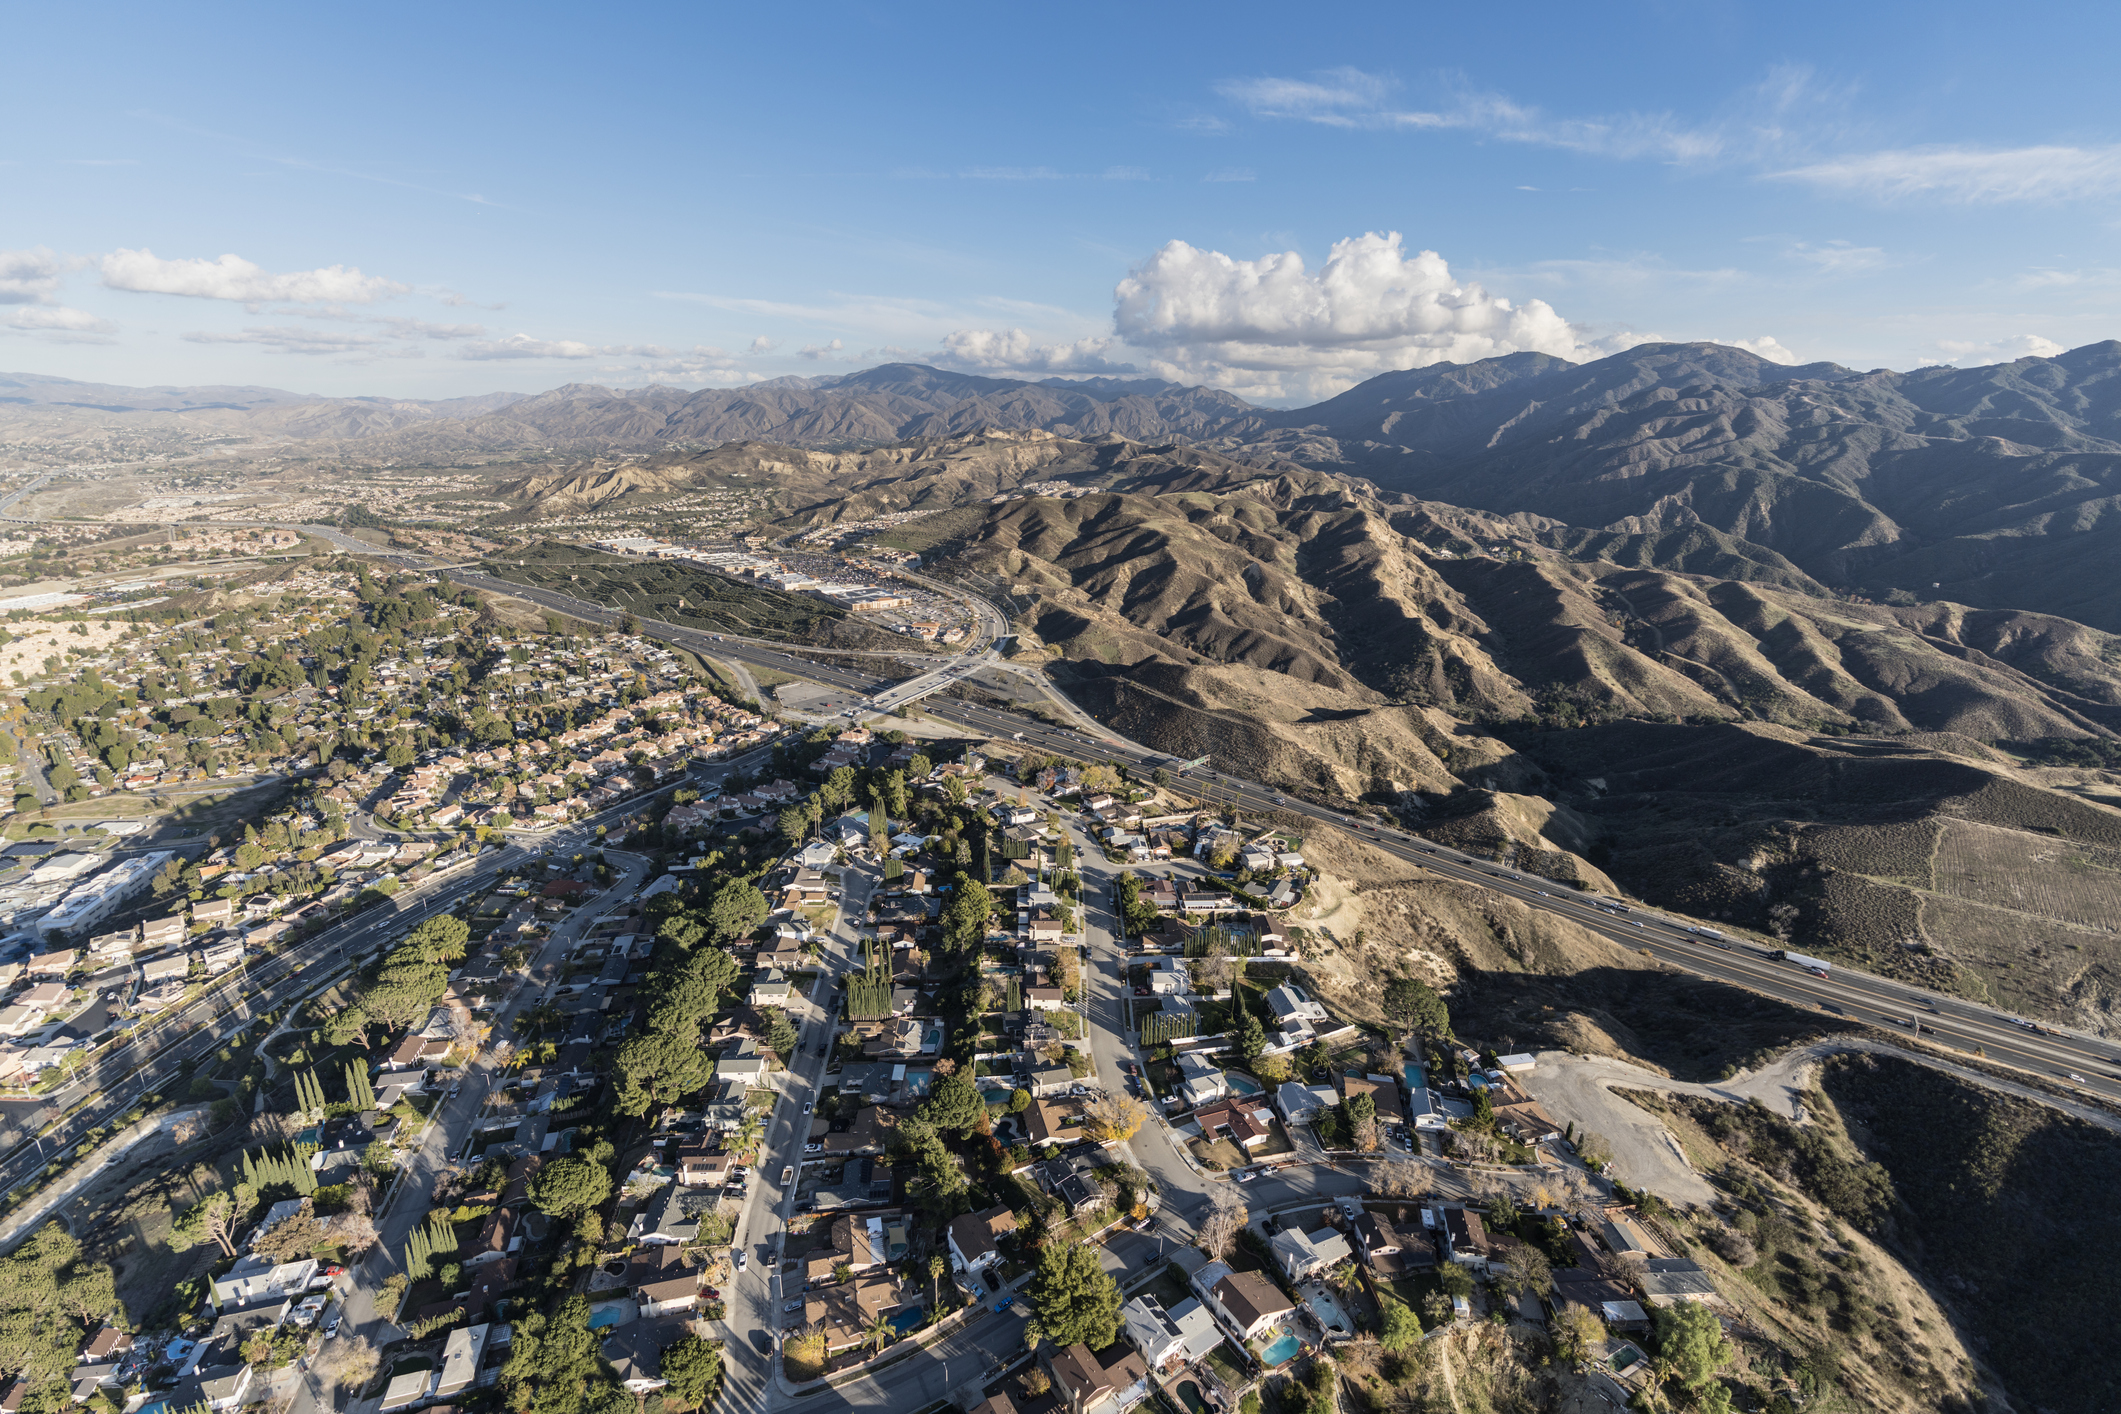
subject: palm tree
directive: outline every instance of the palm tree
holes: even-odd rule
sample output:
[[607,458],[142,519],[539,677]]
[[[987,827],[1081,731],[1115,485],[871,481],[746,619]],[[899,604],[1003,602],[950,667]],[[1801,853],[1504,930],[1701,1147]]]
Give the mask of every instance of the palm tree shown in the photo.
[[864,1329],[863,1344],[879,1352],[889,1344],[897,1334],[896,1329],[887,1318],[880,1314],[871,1319]]
[[935,1253],[930,1256],[928,1263],[928,1271],[931,1278],[931,1309],[938,1303],[939,1281],[947,1266],[946,1260],[942,1254]]
[[736,1142],[739,1153],[748,1153],[758,1144],[763,1132],[763,1122],[756,1112],[747,1112],[736,1133]]

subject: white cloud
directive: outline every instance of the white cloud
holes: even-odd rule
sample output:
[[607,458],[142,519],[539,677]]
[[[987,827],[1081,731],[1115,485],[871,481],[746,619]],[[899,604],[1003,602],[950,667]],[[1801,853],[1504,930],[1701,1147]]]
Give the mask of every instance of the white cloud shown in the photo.
[[447,325],[432,323],[412,318],[389,317],[377,321],[390,329],[391,337],[401,339],[422,339],[442,341],[477,338],[487,334],[485,326],[477,324]]
[[2043,336],[2025,334],[1987,342],[1951,340],[1939,340],[1936,346],[1944,356],[1940,361],[1969,366],[2008,362],[2028,357],[2051,358],[2066,352],[2065,346]]
[[1351,129],[1462,130],[1501,140],[1620,158],[1646,158],[1687,164],[1722,156],[1730,141],[1720,129],[1687,126],[1669,114],[1628,113],[1588,118],[1555,118],[1499,94],[1461,89],[1444,105],[1429,110],[1394,107],[1390,101],[1397,84],[1385,76],[1349,67],[1323,71],[1308,79],[1265,77],[1224,81],[1215,90],[1260,119],[1300,121]]
[[46,247],[0,252],[0,305],[10,304],[50,303],[67,264]]
[[1107,357],[1107,351],[1115,347],[1114,339],[1092,337],[1069,342],[1041,344],[1021,329],[1001,330],[957,330],[945,337],[941,351],[928,357],[946,365],[987,370],[1045,374],[1074,373],[1138,373],[1135,364]]
[[1802,182],[1817,188],[1888,200],[1928,195],[1965,203],[2051,202],[2109,196],[2121,191],[2121,146],[2085,147],[2039,146],[2011,149],[1940,147],[1885,151],[1834,158],[1769,174],[1774,179]]
[[408,286],[343,265],[275,275],[236,255],[225,254],[216,259],[161,259],[145,248],[138,250],[121,249],[100,260],[103,283],[112,289],[254,303],[276,301],[304,304],[335,302],[364,304],[409,291]]
[[1449,362],[1467,362],[1527,350],[1578,360],[1602,354],[1543,300],[1517,304],[1454,278],[1443,258],[1431,250],[1406,255],[1398,232],[1342,239],[1315,273],[1295,251],[1246,261],[1172,241],[1129,273],[1115,289],[1115,330],[1127,344],[1152,352],[1163,376],[1212,383],[1256,397],[1327,396],[1378,372]]
[[554,359],[584,359],[602,356],[615,351],[573,340],[540,340],[524,334],[513,334],[497,340],[485,340],[468,343],[457,350],[456,357],[472,360]]
[[842,340],[835,338],[827,344],[805,346],[798,351],[798,356],[807,360],[820,361],[843,350],[844,345]]
[[756,356],[771,353],[777,345],[772,338],[765,336],[759,336],[754,338],[749,347],[748,351],[751,355]]
[[1762,336],[1750,339],[1710,339],[1705,342],[1728,345],[1746,350],[1770,362],[1791,367],[1801,362],[1799,357],[1783,346],[1774,337]]
[[1822,273],[1830,275],[1853,274],[1880,268],[1889,263],[1882,247],[1857,247],[1848,242],[1836,240],[1817,246],[1799,242],[1786,252],[1791,258],[1810,264]]
[[329,355],[372,350],[383,341],[375,337],[351,332],[289,326],[247,328],[235,333],[196,331],[180,335],[185,341],[201,344],[247,344],[274,348],[286,353],[308,355]]
[[35,305],[15,309],[6,316],[5,327],[24,332],[74,335],[103,335],[115,331],[115,325],[85,311],[56,305]]

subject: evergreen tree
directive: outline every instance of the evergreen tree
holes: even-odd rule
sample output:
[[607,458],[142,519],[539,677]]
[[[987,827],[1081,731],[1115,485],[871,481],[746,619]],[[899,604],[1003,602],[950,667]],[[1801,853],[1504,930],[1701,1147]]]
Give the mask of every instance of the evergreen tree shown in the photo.
[[358,1061],[349,1061],[347,1067],[347,1085],[349,1102],[364,1111],[375,1109],[376,1101],[366,1066]]

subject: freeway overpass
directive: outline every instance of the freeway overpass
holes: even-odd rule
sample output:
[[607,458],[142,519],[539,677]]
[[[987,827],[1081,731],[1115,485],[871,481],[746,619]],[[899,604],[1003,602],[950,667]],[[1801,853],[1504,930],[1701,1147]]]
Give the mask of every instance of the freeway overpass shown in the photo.
[[[2121,1104],[2121,1047],[2110,1041],[2055,1029],[2032,1031],[2026,1021],[2000,1009],[1839,966],[1825,979],[1769,956],[1766,949],[1734,938],[1720,943],[1689,932],[1695,921],[1641,907],[1617,916],[1554,882],[1430,843],[1415,835],[1203,767],[1187,771],[1183,778],[1246,810],[1280,812],[1340,827],[1414,868],[1492,890],[1532,908],[1554,913],[1672,967],[1800,1006],[1905,1034],[1916,1048],[1911,1022],[1920,1022],[1924,1038],[2037,1074],[2110,1105]],[[923,707],[931,715],[976,731],[1081,759],[1109,759],[1143,771],[1170,764],[1172,758],[1100,728],[1096,732],[1057,727],[1012,711],[944,698]],[[811,661],[802,654],[644,620],[653,636],[688,649],[775,669],[878,698],[894,684],[865,670]],[[597,621],[616,617],[610,610],[566,596],[477,575],[455,574],[462,581]]]

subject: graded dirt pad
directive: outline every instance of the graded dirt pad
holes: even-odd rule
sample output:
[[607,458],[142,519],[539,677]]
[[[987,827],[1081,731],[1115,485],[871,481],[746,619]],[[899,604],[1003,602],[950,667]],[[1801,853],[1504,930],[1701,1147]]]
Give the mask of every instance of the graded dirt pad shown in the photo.
[[[1815,1090],[1805,1096],[1812,1122],[1800,1128],[1765,1108],[1717,1099],[1636,1091],[1626,1093],[1647,1117],[1666,1126],[1701,1172],[1717,1175],[1722,1191],[1716,1212],[1700,1209],[1665,1224],[1743,1317],[1739,1329],[1762,1333],[1781,1353],[1745,1360],[1725,1372],[1755,1385],[1755,1398],[1793,1374],[1822,1379],[1826,1402],[1809,1406],[1918,1413],[2003,1409],[1997,1363],[1980,1331],[1969,1328],[1950,1294],[1896,1236],[1890,1220],[1875,1232],[1866,1228],[1891,1196],[1884,1177],[1847,1138],[1836,1105]],[[1748,1358],[1761,1350],[1750,1335],[1744,1342]]]
[[133,625],[116,618],[105,620],[93,618],[78,622],[55,622],[41,620],[7,626],[15,638],[0,647],[0,677],[17,670],[27,676],[44,672],[44,659],[51,656],[62,659],[69,650],[88,657],[100,654],[133,631]]

